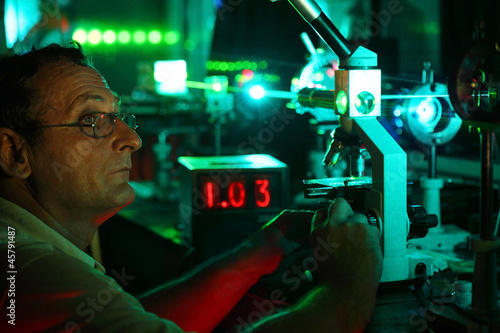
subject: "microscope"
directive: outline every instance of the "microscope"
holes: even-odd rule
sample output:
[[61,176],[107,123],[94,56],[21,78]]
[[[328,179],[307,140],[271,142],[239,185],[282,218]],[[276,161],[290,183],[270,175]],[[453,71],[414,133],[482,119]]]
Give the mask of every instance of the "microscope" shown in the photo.
[[[311,88],[303,88],[298,93],[298,102],[305,107],[319,107],[332,109],[339,118],[340,127],[335,130],[332,141],[324,159],[324,164],[334,166],[345,153],[349,151],[351,177],[318,179],[304,181],[306,198],[334,198],[341,195],[348,200],[354,210],[363,212],[368,217],[369,223],[377,225],[380,231],[383,254],[383,271],[381,282],[403,281],[433,275],[433,261],[432,257],[409,249],[407,240],[412,237],[424,237],[428,229],[437,225],[437,217],[426,213],[424,208],[415,206],[407,206],[407,155],[376,118],[381,115],[381,72],[377,67],[377,54],[363,47],[351,45],[347,41],[320,8],[314,0],[288,0],[292,5],[311,26],[339,58],[339,69],[335,71],[335,90],[322,90]],[[365,160],[371,156],[371,177],[365,175]]]

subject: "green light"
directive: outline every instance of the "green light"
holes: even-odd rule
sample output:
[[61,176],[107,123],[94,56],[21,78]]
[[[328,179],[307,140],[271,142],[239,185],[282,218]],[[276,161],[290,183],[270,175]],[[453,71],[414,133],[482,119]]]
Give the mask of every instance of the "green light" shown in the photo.
[[186,86],[190,88],[202,89],[207,90],[211,90],[213,89],[213,85],[208,83],[192,81],[186,81]]
[[267,69],[268,65],[267,61],[260,61],[258,65],[259,69]]
[[233,62],[229,62],[228,65],[228,70],[230,71],[234,71],[236,66],[235,67],[235,63]]
[[143,44],[146,40],[146,34],[144,31],[140,30],[139,30],[135,32],[134,31],[133,38],[132,36],[134,42],[138,44]]
[[86,43],[87,39],[87,34],[85,30],[83,29],[78,29],[73,32],[72,39],[82,44]]
[[214,66],[212,61],[208,61],[206,65],[207,70],[212,70]]
[[111,44],[115,42],[116,40],[116,34],[115,32],[111,30],[108,30],[104,32],[102,36],[103,42],[107,44]]
[[164,37],[166,44],[171,45],[176,44],[179,40],[180,39],[179,34],[175,31],[170,31],[166,33]]
[[227,71],[228,69],[228,63],[226,62],[221,62],[220,67],[221,70],[223,71]]
[[122,44],[128,44],[131,40],[131,36],[129,32],[123,30],[118,33],[118,41]]
[[151,30],[148,35],[148,39],[151,44],[156,44],[160,43],[160,42],[162,38],[161,33],[157,30]]
[[221,83],[214,83],[213,86],[213,90],[216,92],[220,92],[222,90],[222,86]]
[[88,34],[88,42],[94,45],[96,45],[100,43],[102,39],[102,35],[101,31],[97,29],[92,29]]
[[341,115],[345,114],[347,110],[347,97],[346,93],[342,90],[340,90],[337,94],[336,100],[336,104],[337,110]]
[[249,69],[254,70],[252,71],[256,71],[258,68],[258,64],[255,62],[251,62],[250,65]]

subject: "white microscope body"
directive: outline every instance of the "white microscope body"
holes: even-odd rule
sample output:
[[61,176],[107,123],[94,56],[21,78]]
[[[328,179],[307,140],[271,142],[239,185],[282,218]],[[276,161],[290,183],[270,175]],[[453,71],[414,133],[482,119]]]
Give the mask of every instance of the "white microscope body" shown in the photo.
[[[299,13],[316,31],[325,42],[339,57],[340,69],[335,71],[335,89],[329,91],[306,88],[299,91],[298,102],[305,106],[318,106],[334,109],[340,120],[341,128],[349,136],[358,136],[364,146],[358,152],[359,159],[355,161],[351,160],[351,168],[364,168],[363,157],[365,147],[372,159],[372,170],[371,189],[365,193],[364,209],[375,213],[381,236],[383,255],[383,265],[382,282],[409,280],[421,274],[433,275],[433,261],[431,257],[409,249],[407,240],[410,232],[410,222],[407,212],[407,157],[403,150],[378,121],[376,117],[381,116],[381,72],[377,68],[377,55],[364,47],[350,45],[313,0],[288,0]],[[325,164],[330,165],[335,164],[339,155],[335,152],[340,146],[332,140],[330,149],[325,158]],[[350,182],[358,182],[363,177],[368,183],[371,181],[357,172],[356,177],[344,179],[343,183],[348,187]]]

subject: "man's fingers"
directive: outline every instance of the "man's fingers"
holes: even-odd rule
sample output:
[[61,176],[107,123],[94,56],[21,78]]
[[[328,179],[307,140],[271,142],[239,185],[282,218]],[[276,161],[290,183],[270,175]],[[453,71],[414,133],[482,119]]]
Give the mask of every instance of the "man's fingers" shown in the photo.
[[348,222],[349,217],[353,215],[354,213],[352,209],[346,200],[342,198],[336,198],[330,205],[328,212],[330,223],[336,224],[340,224]]
[[365,215],[360,213],[358,213],[351,215],[349,218],[349,223],[355,223],[364,224],[368,224],[368,220],[366,216]]
[[321,227],[324,223],[327,218],[328,215],[327,210],[323,209],[320,209],[315,212],[315,213],[312,220],[311,230],[314,230]]

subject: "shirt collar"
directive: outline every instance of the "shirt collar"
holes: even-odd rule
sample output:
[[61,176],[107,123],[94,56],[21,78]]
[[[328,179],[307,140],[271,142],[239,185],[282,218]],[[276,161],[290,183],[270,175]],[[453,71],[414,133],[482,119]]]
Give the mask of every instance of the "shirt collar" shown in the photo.
[[32,241],[37,241],[49,243],[59,250],[84,262],[90,266],[96,268],[104,273],[104,267],[90,256],[76,246],[67,239],[46,224],[38,218],[22,208],[11,202],[0,197],[0,212],[2,212],[2,216],[0,216],[0,226],[7,227],[9,226],[15,228],[16,234],[16,241],[21,241],[25,240]]

